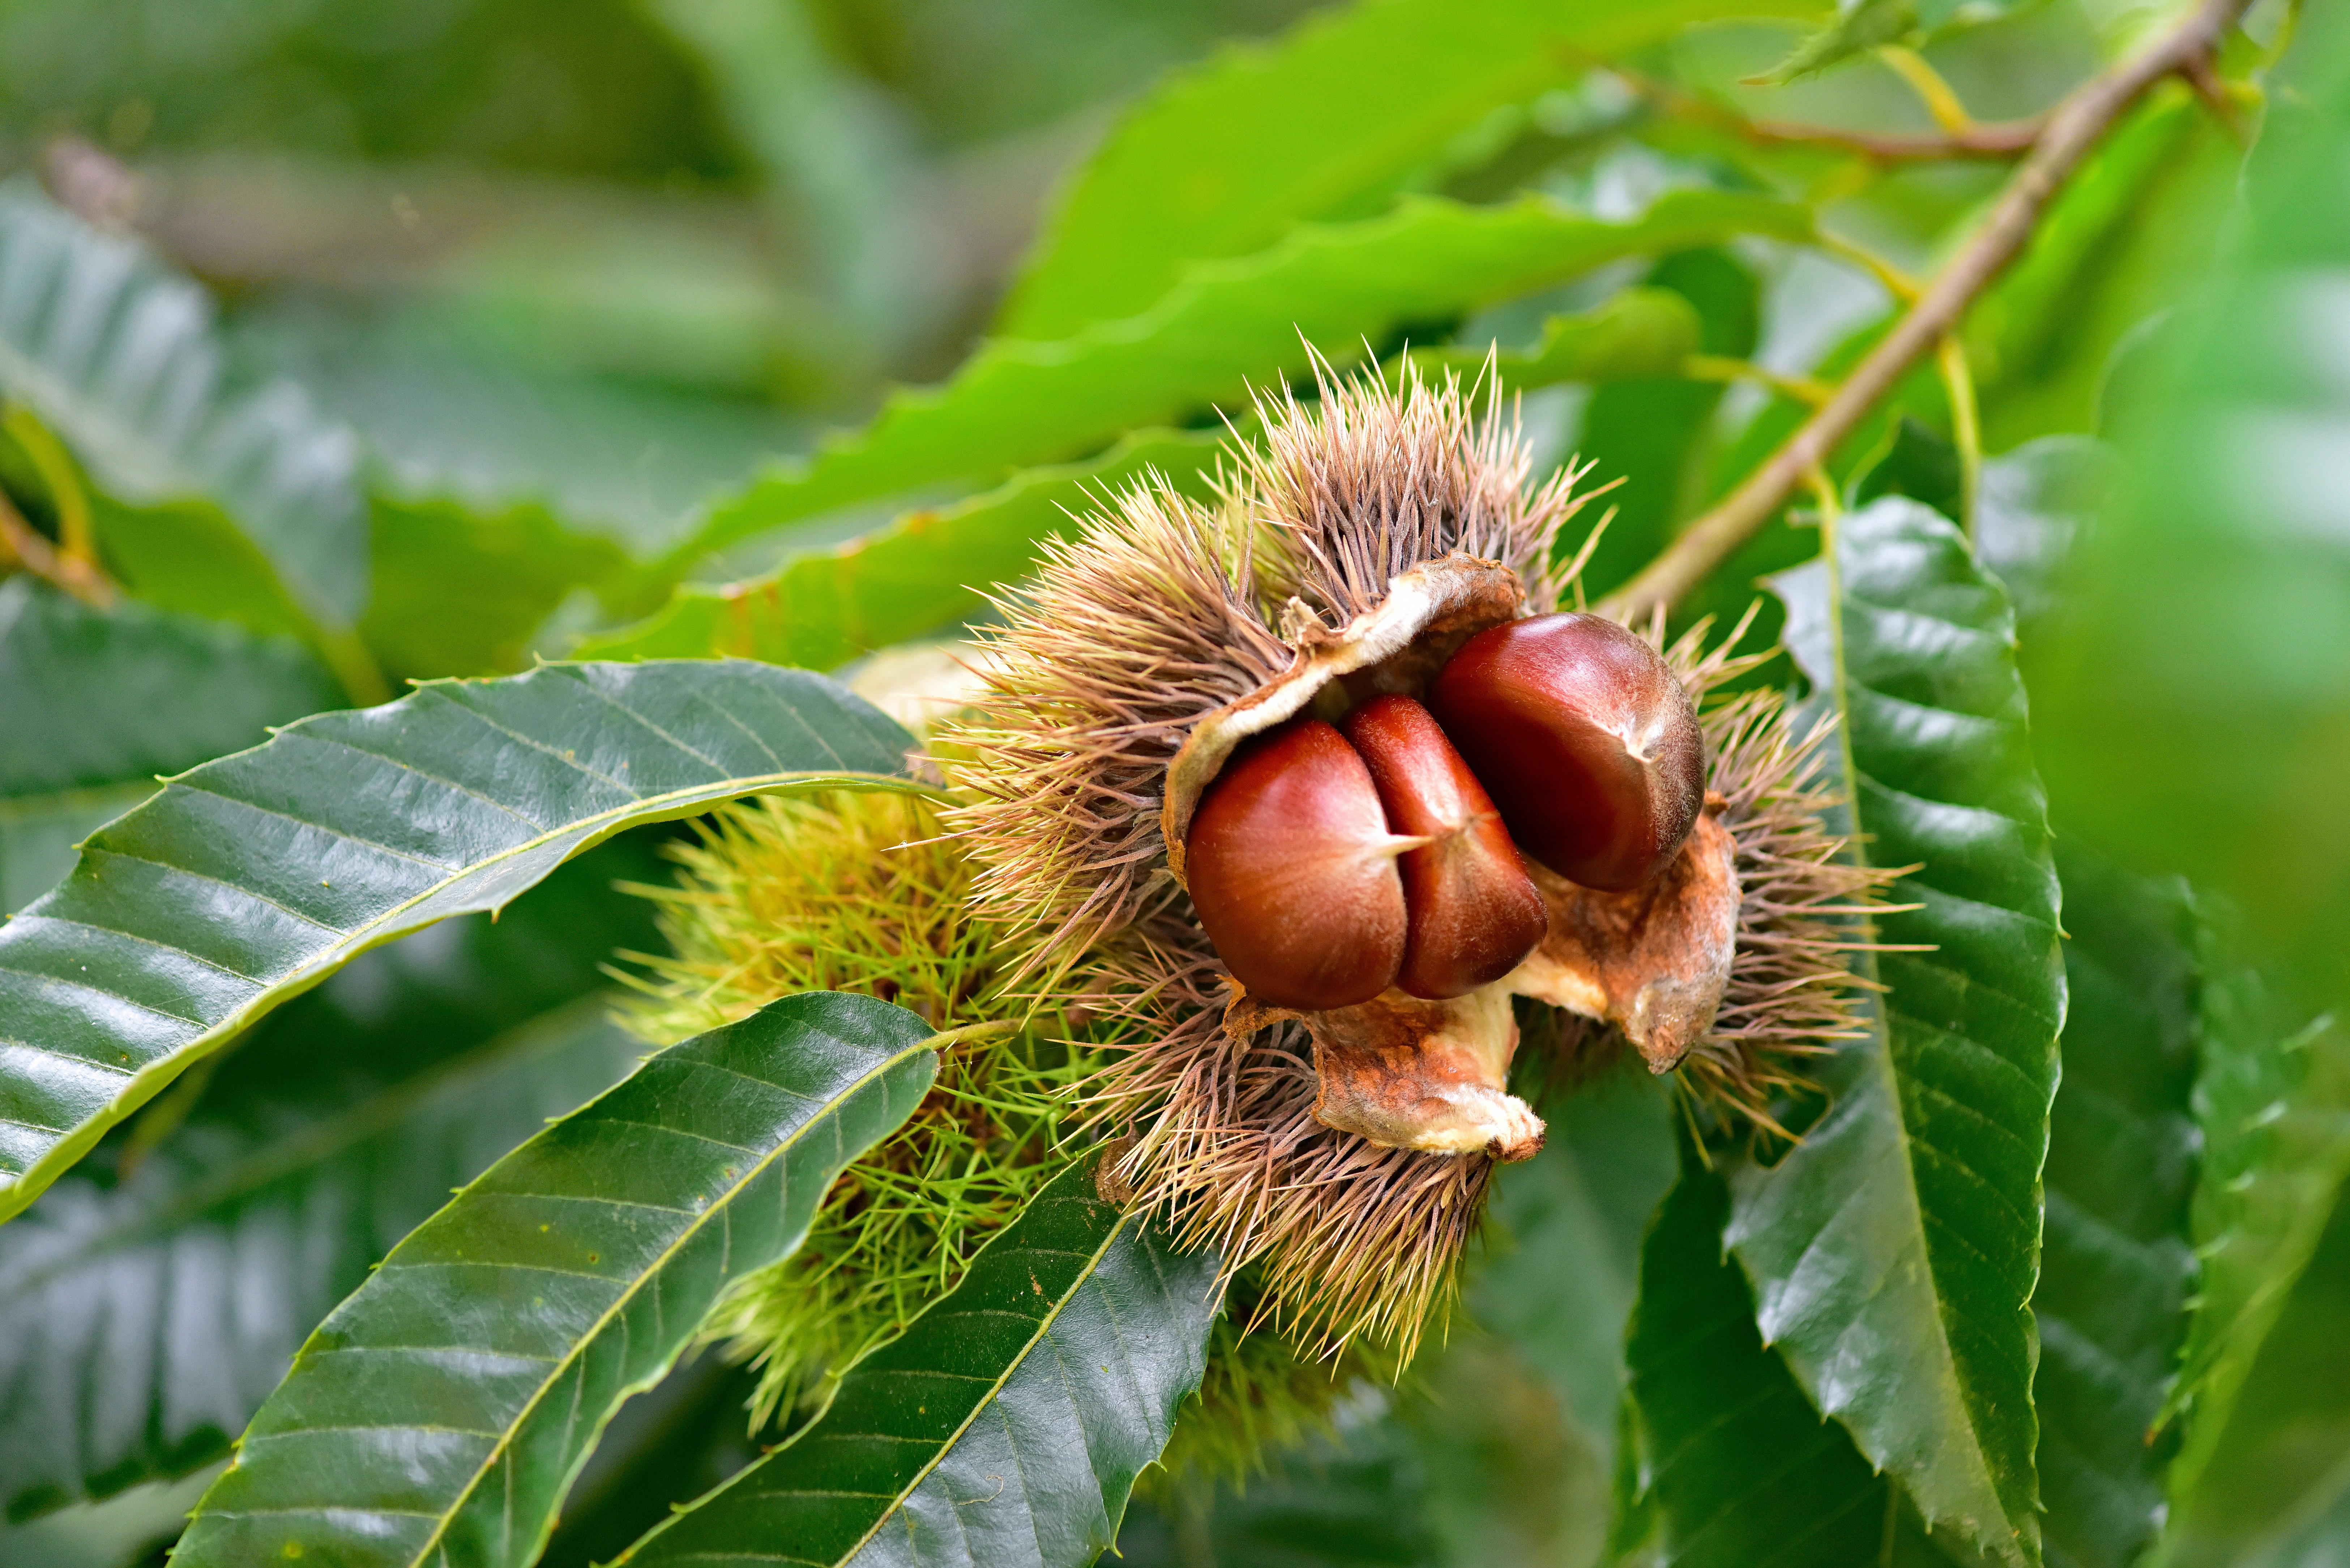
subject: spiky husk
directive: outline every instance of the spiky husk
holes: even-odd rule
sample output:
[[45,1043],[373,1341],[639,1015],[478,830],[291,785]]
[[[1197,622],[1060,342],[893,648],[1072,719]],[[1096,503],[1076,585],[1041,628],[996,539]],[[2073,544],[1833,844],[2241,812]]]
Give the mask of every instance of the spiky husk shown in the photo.
[[742,1016],[783,994],[823,988],[874,995],[912,1010],[942,1030],[995,1019],[1017,1019],[1015,1033],[964,1041],[943,1055],[933,1088],[909,1121],[847,1169],[826,1196],[805,1243],[792,1258],[741,1281],[715,1314],[710,1334],[760,1366],[759,1418],[796,1404],[955,1284],[975,1252],[1062,1165],[1075,1085],[1101,1065],[1100,1047],[1073,1035],[1066,1012],[1003,1003],[993,982],[1002,933],[967,908],[971,867],[962,846],[941,836],[934,806],[899,794],[845,793],[825,800],[764,800],[725,807],[696,826],[698,841],[671,848],[682,869],[677,886],[638,889],[657,899],[671,956],[632,955],[640,970],[622,975],[638,990],[622,1020],[642,1038],[665,1044]]
[[[946,1055],[932,1090],[912,1118],[847,1169],[828,1193],[798,1254],[737,1284],[714,1315],[708,1335],[761,1369],[754,1427],[821,1395],[829,1378],[958,1283],[972,1257],[1069,1158],[1073,1088],[1102,1065],[1105,1045],[1126,1025],[1092,1012],[1088,998],[1041,1011],[1001,997],[993,981],[1004,952],[1000,930],[968,906],[972,865],[964,845],[940,835],[935,807],[898,794],[846,793],[818,800],[762,801],[727,806],[696,826],[697,840],[671,847],[681,870],[676,886],[637,888],[658,901],[671,956],[634,955],[624,1021],[645,1040],[666,1044],[742,1016],[780,995],[819,987],[882,996],[946,1029],[998,1017],[1024,1022],[1018,1033],[963,1044]],[[1203,1389],[1186,1406],[1181,1442],[1164,1460],[1170,1468],[1232,1478],[1248,1469],[1263,1442],[1284,1443],[1317,1428],[1344,1390],[1372,1372],[1354,1359],[1303,1366],[1286,1347],[1219,1319]],[[1255,1295],[1244,1281],[1237,1300],[1243,1316]]]
[[[1080,951],[1134,1031],[1086,1095],[1093,1120],[1118,1137],[1116,1179],[1192,1244],[1211,1244],[1262,1283],[1256,1312],[1313,1356],[1379,1343],[1403,1364],[1452,1303],[1459,1261],[1494,1171],[1492,1158],[1383,1148],[1315,1120],[1316,1079],[1305,1031],[1293,1021],[1225,1027],[1233,992],[1169,863],[1170,765],[1205,721],[1222,722],[1299,670],[1357,617],[1375,617],[1395,579],[1434,562],[1476,558],[1510,567],[1529,613],[1554,609],[1573,572],[1555,569],[1558,529],[1581,504],[1566,474],[1532,494],[1515,426],[1489,403],[1480,420],[1456,383],[1431,389],[1408,375],[1401,385],[1325,379],[1317,406],[1266,405],[1263,444],[1240,452],[1210,507],[1153,484],[1128,491],[1050,556],[1033,586],[1002,602],[1004,623],[986,642],[982,716],[952,734],[972,760],[958,777],[982,798],[957,816],[983,864],[973,895],[1022,944],[1024,978],[1045,996],[1065,989]],[[1718,817],[1733,837],[1742,888],[1737,951],[1717,1026],[1682,1064],[1701,1121],[1768,1127],[1802,1057],[1855,1031],[1854,927],[1886,877],[1849,866],[1822,816],[1833,802],[1816,780],[1824,728],[1795,734],[1777,693],[1712,694],[1760,662],[1696,630],[1669,650],[1673,666],[1702,704]],[[1565,1071],[1586,1070],[1623,1047],[1616,1032],[1571,1021],[1551,1030]]]

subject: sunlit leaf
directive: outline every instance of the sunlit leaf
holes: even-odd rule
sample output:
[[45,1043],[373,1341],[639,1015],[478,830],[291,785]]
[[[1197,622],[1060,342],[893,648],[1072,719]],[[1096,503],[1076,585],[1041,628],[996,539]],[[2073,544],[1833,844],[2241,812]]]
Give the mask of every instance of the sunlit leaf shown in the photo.
[[1922,907],[1877,922],[1885,941],[1932,950],[1883,953],[1873,967],[1888,990],[1869,1036],[1840,1051],[1822,1072],[1831,1107],[1776,1164],[1733,1169],[1730,1240],[1755,1286],[1762,1328],[1820,1407],[1849,1428],[1865,1457],[1896,1475],[1930,1524],[1976,1540],[2000,1561],[2029,1564],[2039,1557],[2037,1428],[2030,1394],[2037,1350],[2027,1304],[2038,1272],[2043,1158],[2064,996],[2044,796],[2032,763],[2008,603],[1949,522],[1904,498],[1889,497],[1840,521],[1833,557],[1774,580],[1788,607],[1788,645],[1818,696],[1840,718],[1854,826],[1872,863],[1918,868],[1898,884],[1901,899]]
[[[1581,73],[1586,61],[1661,40],[1692,21],[1752,16],[1814,16],[1822,7],[1802,0],[1585,0],[1573,5],[1512,0],[1465,7],[1435,0],[1373,0],[1315,16],[1272,45],[1233,47],[1207,65],[1177,74],[1128,113],[1065,196],[997,327],[1007,337],[1065,338],[1091,323],[1135,316],[1174,286],[1186,261],[1241,255],[1274,244],[1297,221],[1360,215],[1392,195],[1498,106],[1525,102]],[[1409,62],[1409,92],[1381,90],[1402,62]]]
[[686,587],[649,620],[583,641],[580,655],[598,659],[737,656],[827,670],[876,648],[937,630],[985,609],[982,591],[1020,576],[1032,566],[1043,541],[1072,532],[1076,518],[1104,505],[1108,495],[1154,472],[1185,493],[1206,494],[1222,433],[1154,431],[1130,435],[1093,462],[1024,472],[997,489],[946,507],[917,511],[838,548],[800,556],[769,576],[715,587]]
[[19,1210],[106,1131],[234,1034],[367,949],[451,915],[499,908],[573,855],[631,826],[688,815],[742,794],[826,786],[907,787],[905,732],[868,705],[816,675],[742,661],[552,665],[506,680],[434,682],[384,708],[314,717],[279,732],[266,745],[198,768],[88,840],[72,877],[0,929],[0,1005],[11,1036],[0,1056],[0,1218]]
[[638,1542],[619,1561],[642,1568],[723,1560],[739,1563],[962,1563],[976,1568],[1085,1568],[1114,1542],[1135,1477],[1165,1448],[1179,1406],[1199,1383],[1216,1303],[1212,1253],[1179,1254],[1139,1214],[1122,1214],[1095,1196],[1090,1157],[1055,1179],[974,1260],[958,1288],[847,1374],[824,1415],[794,1438]]
[[20,575],[0,586],[0,916],[20,909],[68,875],[83,836],[154,794],[157,778],[263,741],[267,726],[339,705],[340,694],[318,662],[290,640],[258,639],[226,624],[160,612],[132,602],[102,613]]
[[218,1064],[160,1105],[131,1137],[110,1141],[0,1233],[0,1393],[13,1417],[0,1427],[0,1508],[23,1512],[189,1470],[222,1456],[282,1376],[304,1338],[402,1237],[502,1154],[625,1075],[643,1049],[609,1022],[599,966],[618,948],[643,949],[653,941],[649,905],[608,886],[613,877],[648,877],[658,862],[627,839],[572,862],[496,920],[469,916],[371,953],[269,1019]]
[[526,1565],[536,1559],[567,1489],[620,1402],[666,1372],[732,1281],[792,1253],[838,1170],[913,1112],[936,1075],[935,1033],[918,1015],[868,998],[816,992],[785,998],[737,1023],[660,1053],[613,1090],[550,1127],[497,1163],[400,1245],[303,1346],[287,1378],[248,1427],[232,1467],[204,1497],[172,1559],[183,1568],[315,1557],[341,1563]]
[[1047,343],[1000,338],[983,345],[944,386],[897,394],[865,430],[830,441],[807,462],[780,470],[713,512],[694,546],[671,557],[681,572],[696,555],[800,518],[936,482],[998,483],[1017,467],[1078,458],[1132,429],[1180,421],[1212,406],[1245,412],[1248,391],[1310,370],[1312,343],[1343,362],[1399,325],[1444,317],[1582,274],[1618,258],[1711,245],[1748,232],[1801,240],[1812,233],[1806,210],[1752,193],[1682,189],[1667,194],[1639,218],[1620,223],[1587,216],[1541,195],[1482,209],[1437,199],[1412,199],[1376,220],[1303,227],[1258,254],[1191,265],[1169,292],[1139,314]]

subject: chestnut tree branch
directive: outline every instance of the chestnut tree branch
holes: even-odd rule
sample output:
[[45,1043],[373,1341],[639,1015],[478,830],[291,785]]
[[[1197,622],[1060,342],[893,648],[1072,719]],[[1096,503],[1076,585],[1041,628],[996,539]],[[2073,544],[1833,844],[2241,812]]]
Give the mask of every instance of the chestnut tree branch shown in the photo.
[[2184,21],[2146,50],[2081,86],[2054,109],[1981,230],[1934,278],[1911,309],[1836,389],[1834,397],[1715,507],[1699,518],[1629,584],[1602,602],[1601,611],[1624,618],[1642,617],[1683,597],[1761,530],[1815,466],[1820,466],[1916,364],[1958,327],[1968,307],[2024,248],[2050,199],[2116,120],[2154,84],[2209,58],[2251,0],[2206,0]]

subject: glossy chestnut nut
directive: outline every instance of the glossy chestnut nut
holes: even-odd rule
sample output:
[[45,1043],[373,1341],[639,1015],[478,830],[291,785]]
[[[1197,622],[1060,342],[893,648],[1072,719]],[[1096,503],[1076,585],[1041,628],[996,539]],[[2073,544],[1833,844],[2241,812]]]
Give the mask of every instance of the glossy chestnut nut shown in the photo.
[[1418,842],[1391,835],[1369,768],[1333,725],[1317,719],[1294,720],[1238,749],[1202,795],[1186,839],[1189,889],[1203,928],[1224,964],[1253,1000],[1268,1005],[1310,1011],[1350,1006],[1375,997],[1393,983],[1404,960],[1408,926],[1404,889],[1396,857]]
[[1513,839],[1528,856],[1579,886],[1624,892],[1648,882],[1671,862],[1694,826],[1703,795],[1703,750],[1694,704],[1659,653],[1638,636],[1602,616],[1561,612],[1495,626],[1466,642],[1430,685],[1429,707],[1495,803]]
[[1489,796],[1426,707],[1408,696],[1375,697],[1346,716],[1341,730],[1368,766],[1393,831],[1433,841],[1405,852],[1399,861],[1409,923],[1397,986],[1415,997],[1437,1001],[1461,996],[1502,978],[1520,964],[1548,929],[1544,906]]

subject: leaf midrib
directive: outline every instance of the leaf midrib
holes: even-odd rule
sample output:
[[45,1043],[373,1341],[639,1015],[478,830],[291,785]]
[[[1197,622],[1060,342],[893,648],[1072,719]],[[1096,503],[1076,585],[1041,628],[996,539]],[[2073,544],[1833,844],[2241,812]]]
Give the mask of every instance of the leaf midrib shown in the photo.
[[[854,1544],[833,1560],[836,1564],[849,1562],[871,1542],[952,1451],[968,1430],[1000,1395],[1005,1384],[1019,1371],[1084,1287],[1093,1278],[1108,1249],[1123,1235],[1135,1216],[1121,1212],[1097,1246],[1086,1255],[1086,1264],[1075,1274],[1068,1288],[1057,1297],[1017,1355],[1011,1358],[962,1419],[914,1475],[892,1495],[889,1504]],[[1026,1485],[1024,1465],[1021,1484]]]
[[[742,1189],[773,1166],[839,1106],[899,1064],[936,1047],[940,1035],[934,1033],[889,1054],[822,1104],[822,1107],[743,1171],[743,1176],[723,1189],[723,1196],[707,1205],[637,1276],[551,1367],[547,1376],[510,1419],[501,1424],[499,1439],[437,1520],[436,1527],[410,1560],[410,1568],[418,1568],[440,1543],[447,1529],[478,1490],[484,1477],[511,1452],[514,1433],[541,1405],[554,1386],[590,1345],[604,1335],[617,1314],[637,1296],[646,1282],[663,1272],[681,1248],[715,1217],[726,1211]],[[452,1204],[476,1189],[497,1168],[494,1167],[462,1190]],[[539,1534],[542,1543],[552,1529],[553,1513],[540,1523]],[[387,1258],[385,1271],[396,1266]]]
[[[261,988],[218,1023],[124,1078],[123,1086],[107,1108],[115,1113],[108,1121],[88,1120],[70,1129],[44,1128],[67,1135],[18,1175],[0,1183],[0,1223],[26,1208],[47,1181],[25,1197],[37,1177],[74,1165],[107,1130],[178,1076],[187,1058],[208,1050],[283,1001],[325,978],[340,961],[401,933],[396,924],[410,910],[477,874],[574,835],[580,835],[579,850],[593,846],[598,830],[653,821],[663,809],[701,800],[733,798],[792,785],[841,787],[937,795],[935,788],[905,775],[816,770],[753,774],[636,798],[632,803],[573,820],[473,862],[357,926],[340,929],[287,911],[338,936],[276,979],[244,975]],[[266,902],[265,896],[236,884],[221,883]],[[174,865],[166,868],[185,876],[203,875]],[[83,925],[78,920],[45,916],[63,925]],[[46,1046],[35,1046],[46,1055],[61,1054]]]
[[[1949,1392],[1973,1438],[1968,1458],[1977,1483],[1987,1493],[2003,1524],[2014,1529],[1983,1448],[1983,1434],[1959,1377],[1940,1282],[1925,1235],[1925,1205],[1918,1190],[1912,1133],[1903,1111],[1889,1036],[1890,992],[1880,989],[1869,1030],[1877,1045],[1871,1070],[1879,1080],[1898,1140],[1899,1177],[1918,1222],[1919,1277],[1933,1311],[1936,1332],[1929,1354],[1937,1364],[1937,1379]],[[1822,555],[1826,566],[1828,618],[1838,716],[1836,733],[1853,837],[1853,854],[1866,867],[1874,840],[1863,820],[1858,779],[1848,716],[1853,681],[1846,655],[1839,527],[1829,522]],[[2014,1535],[2002,1542],[1992,1532],[1983,1543],[1995,1556],[2027,1562]],[[1854,955],[1867,981],[1881,981],[1876,953],[1865,948]],[[1859,918],[1865,940],[1875,942],[1880,936],[1875,918],[1864,915]]]

